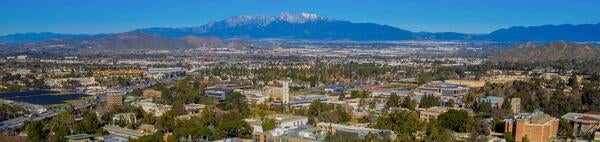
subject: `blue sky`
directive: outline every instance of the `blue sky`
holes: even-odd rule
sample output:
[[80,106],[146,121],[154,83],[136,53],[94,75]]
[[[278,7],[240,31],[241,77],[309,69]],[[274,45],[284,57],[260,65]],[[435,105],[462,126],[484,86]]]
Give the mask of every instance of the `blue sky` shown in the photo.
[[357,22],[369,22],[389,25],[413,31],[426,31],[437,32],[446,31],[472,33],[487,33],[497,29],[513,26],[526,26],[550,24],[567,24],[600,23],[600,0],[245,0],[244,0],[0,0],[0,35],[24,32],[90,33],[110,33],[127,31],[139,28],[156,27],[177,27],[196,26],[238,15],[269,14],[277,14],[281,12],[309,12],[336,19]]

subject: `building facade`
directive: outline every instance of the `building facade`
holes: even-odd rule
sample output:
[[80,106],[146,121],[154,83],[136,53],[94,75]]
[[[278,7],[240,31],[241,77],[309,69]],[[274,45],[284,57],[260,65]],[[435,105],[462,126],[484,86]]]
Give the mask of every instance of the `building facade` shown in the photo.
[[578,136],[582,136],[586,134],[593,134],[598,130],[600,130],[600,112],[587,112],[585,113],[568,113],[562,116],[562,118],[567,120],[572,124],[573,130],[573,135]]
[[[307,125],[308,121],[308,117],[302,116],[293,115],[285,114],[275,114],[271,115],[268,115],[264,118],[273,119],[277,122],[277,125],[275,129],[283,129],[281,130],[298,128],[301,126]],[[249,118],[251,119],[247,119],[243,120],[246,121],[249,125],[253,127],[254,133],[259,133],[263,132],[262,126],[262,122],[263,123],[261,118]]]
[[123,97],[125,93],[124,92],[116,91],[109,91],[107,92],[106,93],[106,101],[107,105],[111,106],[118,105],[123,105]]
[[146,98],[161,98],[162,93],[161,91],[157,91],[152,89],[147,89],[143,91],[143,97]]
[[515,141],[519,142],[524,138],[522,137],[526,137],[532,142],[547,142],[556,137],[558,132],[558,128],[559,120],[555,118],[541,112],[536,112],[532,113],[523,113],[513,116],[513,118],[505,120],[505,131],[512,133],[513,137],[514,137]]

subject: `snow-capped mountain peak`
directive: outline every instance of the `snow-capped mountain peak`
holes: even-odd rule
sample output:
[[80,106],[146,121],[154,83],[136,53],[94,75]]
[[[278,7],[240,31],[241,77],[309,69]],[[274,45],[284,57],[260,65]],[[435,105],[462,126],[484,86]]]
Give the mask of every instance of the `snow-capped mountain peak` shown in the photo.
[[304,23],[314,21],[329,21],[333,20],[333,19],[322,17],[316,14],[301,12],[303,13],[295,13],[283,12],[276,16],[270,15],[249,15],[237,16],[229,18],[223,21],[224,22],[229,26],[237,26],[242,25],[255,24],[259,26],[264,26],[270,24],[271,22],[279,20],[280,21],[285,21],[291,23]]
[[318,16],[317,14],[307,13],[294,13],[282,12],[277,18],[277,19],[285,21],[292,23],[303,23],[311,21],[328,20],[330,20],[327,18]]

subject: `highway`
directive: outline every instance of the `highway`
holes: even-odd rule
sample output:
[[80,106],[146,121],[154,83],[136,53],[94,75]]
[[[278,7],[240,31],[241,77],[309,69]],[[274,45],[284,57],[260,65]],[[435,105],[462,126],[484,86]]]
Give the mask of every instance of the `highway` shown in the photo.
[[[42,120],[50,118],[57,115],[60,111],[57,109],[52,109],[39,114],[33,114],[30,116],[25,116],[7,120],[0,122],[0,132],[10,130],[14,130],[22,128],[26,122],[31,121]],[[143,81],[138,83],[123,87],[115,87],[107,90],[115,90],[124,92],[129,93],[135,90],[147,88],[156,84],[160,82],[161,83],[182,79],[184,77],[177,77],[158,81]],[[86,101],[87,102],[80,104],[76,104],[73,109],[79,109],[88,107],[97,103],[106,101],[104,95],[97,95],[94,99]]]
[[[52,109],[39,114],[33,114],[30,116],[24,116],[0,122],[0,132],[8,130],[13,130],[21,128],[25,125],[25,122],[32,121],[42,120],[50,118],[57,115],[60,111],[57,109]],[[74,108],[75,109],[79,109],[88,107],[96,103],[104,101],[102,97],[96,97],[95,99],[86,101],[86,102],[81,104],[77,104]]]

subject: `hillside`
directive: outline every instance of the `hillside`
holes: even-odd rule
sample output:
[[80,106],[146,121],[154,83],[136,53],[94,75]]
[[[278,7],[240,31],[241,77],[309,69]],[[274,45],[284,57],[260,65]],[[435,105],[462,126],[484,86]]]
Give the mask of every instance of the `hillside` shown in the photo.
[[198,47],[210,47],[219,46],[223,44],[223,42],[220,38],[213,36],[186,36],[181,39],[186,42],[197,46]]
[[600,60],[600,47],[598,46],[587,45],[571,43],[556,42],[554,43],[546,44],[542,45],[538,44],[526,44],[510,48],[505,51],[493,56],[491,59],[492,62],[500,62],[504,61],[524,63],[531,62],[558,61],[565,60]]
[[89,40],[84,40],[81,42],[88,42],[92,43],[91,48],[109,49],[158,49],[181,48],[191,48],[195,46],[185,41],[175,40],[155,35],[141,33],[131,32],[126,32],[128,33],[117,34],[104,37],[100,38],[96,38]]

